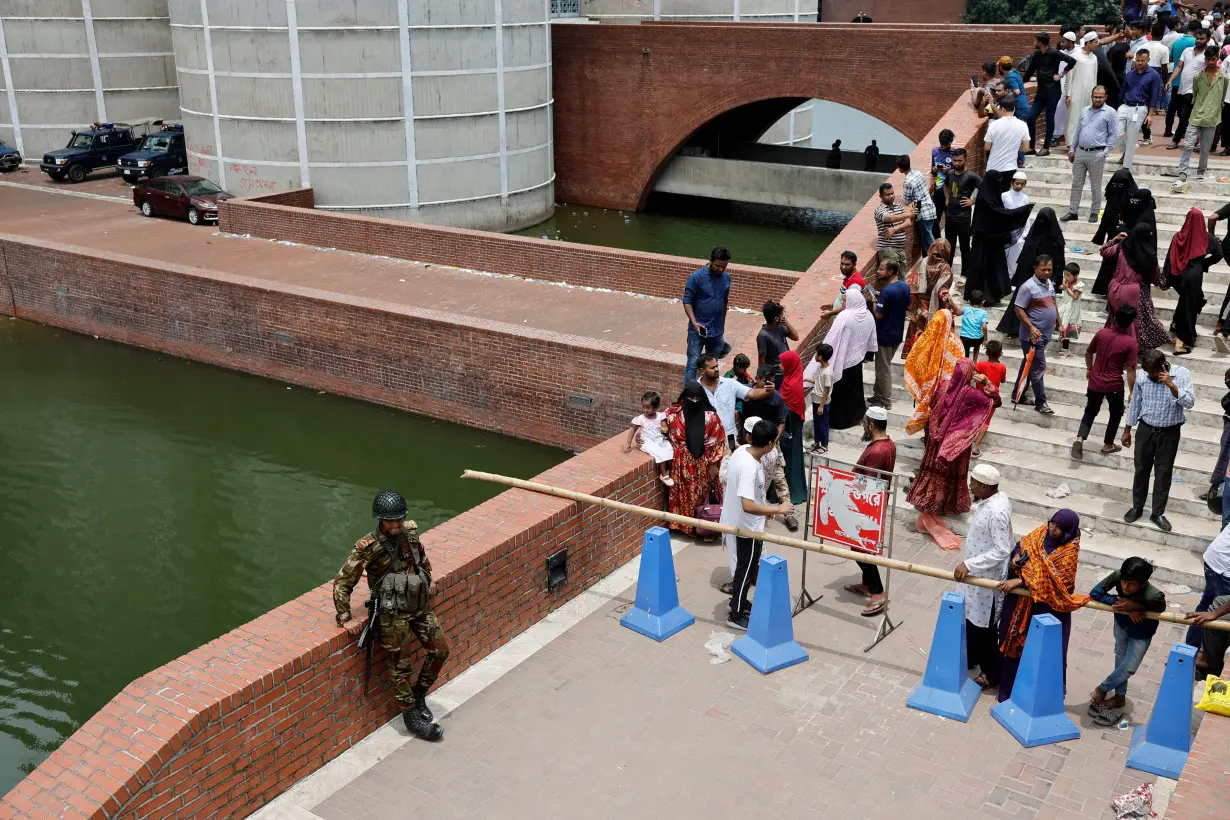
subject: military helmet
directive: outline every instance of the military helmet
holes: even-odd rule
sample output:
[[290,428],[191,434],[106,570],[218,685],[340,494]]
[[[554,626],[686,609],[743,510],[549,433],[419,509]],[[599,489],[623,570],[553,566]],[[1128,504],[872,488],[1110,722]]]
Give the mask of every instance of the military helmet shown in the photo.
[[402,520],[408,515],[408,506],[406,500],[397,492],[390,489],[381,491],[374,499],[372,509],[373,518],[385,520]]

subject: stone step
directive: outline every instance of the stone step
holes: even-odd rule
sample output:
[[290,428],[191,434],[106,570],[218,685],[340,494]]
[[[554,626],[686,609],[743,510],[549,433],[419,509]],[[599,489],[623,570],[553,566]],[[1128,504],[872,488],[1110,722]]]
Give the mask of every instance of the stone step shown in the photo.
[[[1116,571],[1125,559],[1134,555],[1146,558],[1154,564],[1155,580],[1186,584],[1199,589],[1203,586],[1202,551],[1207,544],[1203,531],[1188,537],[1181,535],[1167,543],[1143,538],[1121,536],[1096,512],[1091,513],[1083,500],[1074,495],[1063,499],[1045,499],[1049,503],[1040,505],[1022,495],[1022,488],[1016,484],[1021,472],[1004,472],[1003,490],[1013,499],[1013,529],[1015,537],[1021,538],[1045,522],[1055,511],[1066,507],[1077,511],[1082,517],[1081,562]],[[834,431],[841,436],[833,440],[829,452],[835,458],[852,463],[864,447],[850,431]],[[897,440],[899,455],[898,472],[911,474],[917,463],[901,440]],[[964,535],[968,530],[969,514],[944,517],[945,523],[957,534]],[[905,501],[902,493],[898,515],[899,526],[909,526],[916,513]],[[1185,525],[1197,519],[1186,514],[1173,516],[1168,512],[1167,517],[1176,528],[1169,536],[1176,536],[1181,522]],[[1165,535],[1150,523],[1127,525],[1122,520],[1120,511],[1119,523],[1128,528],[1144,531],[1146,526],[1159,535]],[[944,557],[953,565],[959,562],[960,554],[954,551],[949,556],[937,556],[933,564],[941,564]],[[1170,507],[1175,507],[1177,501],[1172,494]],[[1195,550],[1190,546],[1200,542],[1204,544]],[[1005,467],[997,464],[1002,473]]]
[[[1201,209],[1207,216],[1220,207],[1210,196],[1199,194],[1186,194],[1168,191],[1159,196],[1158,192],[1153,191],[1156,204],[1155,216],[1158,226],[1169,225],[1176,229],[1182,226],[1188,212],[1193,207]],[[1061,217],[1066,214],[1070,198],[1070,185],[1042,182],[1035,184],[1031,178],[1026,192],[1029,196],[1030,202],[1035,204],[1034,215],[1043,207],[1051,207]],[[1089,225],[1089,237],[1096,231],[1096,224],[1087,222],[1087,210],[1092,204],[1090,190],[1086,187],[1081,204],[1084,218],[1063,224],[1064,229],[1071,227],[1076,235],[1082,234],[1076,229]],[[1230,201],[1230,190],[1227,190],[1227,201]],[[1217,232],[1224,235],[1224,226]]]
[[[1218,181],[1220,177],[1230,177],[1230,169],[1210,169],[1204,180],[1195,179],[1196,166],[1194,161],[1189,169],[1188,183],[1182,193],[1204,196],[1210,201],[1210,210],[1215,210],[1230,199],[1230,183]],[[1161,175],[1163,170],[1177,169],[1179,158],[1177,153],[1172,163],[1142,166],[1134,163],[1133,177],[1139,187],[1148,188],[1157,200],[1160,194],[1171,194],[1171,188],[1178,178]],[[1024,170],[1029,178],[1029,186],[1036,181],[1047,185],[1066,186],[1070,192],[1072,173],[1065,159],[1063,168],[1053,164],[1039,165],[1028,162]],[[1103,179],[1104,186],[1112,172],[1109,168]]]
[[[1087,241],[1082,242],[1069,239],[1066,244],[1064,263],[1076,263],[1081,268],[1081,278],[1085,283],[1086,290],[1091,289],[1100,268],[1102,259],[1097,246]],[[1230,285],[1230,264],[1219,262],[1206,273],[1203,280],[1203,289],[1209,302],[1214,302],[1213,311],[1220,307],[1221,301]],[[1151,288],[1156,302],[1160,298],[1173,301],[1177,299],[1172,289],[1163,289],[1155,286]],[[960,277],[963,266],[959,252],[953,264],[954,273]],[[1159,252],[1159,262],[1164,261],[1165,247],[1160,247]],[[1094,297],[1088,294],[1093,299],[1103,299],[1103,297]]]
[[[1133,175],[1138,181],[1141,175],[1156,175],[1162,170],[1177,167],[1181,150],[1175,150],[1159,155],[1143,154],[1138,151],[1134,159]],[[1026,155],[1027,165],[1039,168],[1070,171],[1071,165],[1066,159],[1066,147],[1055,150],[1047,158],[1034,155]],[[1230,159],[1210,155],[1208,167],[1211,174],[1216,171],[1218,175],[1230,176]],[[1163,139],[1155,135],[1154,148],[1169,142],[1169,138]],[[1117,159],[1119,153],[1115,152],[1110,156]]]

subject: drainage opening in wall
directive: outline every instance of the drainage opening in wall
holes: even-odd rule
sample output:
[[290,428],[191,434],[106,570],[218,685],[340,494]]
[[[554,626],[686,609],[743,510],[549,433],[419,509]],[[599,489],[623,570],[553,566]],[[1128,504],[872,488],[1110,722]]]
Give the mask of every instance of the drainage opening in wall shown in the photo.
[[567,549],[565,548],[550,556],[546,559],[547,579],[547,590],[552,591],[564,584],[567,579]]

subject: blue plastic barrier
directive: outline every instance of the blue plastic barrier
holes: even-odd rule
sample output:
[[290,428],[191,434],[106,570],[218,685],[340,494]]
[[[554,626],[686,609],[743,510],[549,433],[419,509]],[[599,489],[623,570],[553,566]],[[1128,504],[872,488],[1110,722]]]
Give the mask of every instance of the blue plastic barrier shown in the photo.
[[731,651],[764,675],[807,660],[809,655],[793,638],[793,631],[787,561],[776,555],[766,555],[760,559],[756,588],[747,635],[734,642]]
[[907,701],[908,707],[964,722],[969,719],[981,692],[980,688],[969,676],[967,670],[965,599],[963,594],[956,592],[944,592],[928,656],[927,666],[923,679]]
[[[1064,713],[1063,655],[1062,650],[1062,625],[1052,614],[1042,614],[1032,618],[1010,699],[991,708],[991,715],[1024,746],[1030,747],[1079,738],[1081,729]],[[1028,601],[1018,601],[1017,605],[1028,605]]]
[[620,623],[626,627],[658,641],[662,641],[694,623],[693,615],[680,606],[669,531],[662,527],[656,526],[648,529],[644,537],[634,607],[621,618]]
[[1148,723],[1134,729],[1126,766],[1177,780],[1183,769],[1191,748],[1191,703],[1195,653],[1196,649],[1184,643],[1175,643],[1171,649],[1161,684]]

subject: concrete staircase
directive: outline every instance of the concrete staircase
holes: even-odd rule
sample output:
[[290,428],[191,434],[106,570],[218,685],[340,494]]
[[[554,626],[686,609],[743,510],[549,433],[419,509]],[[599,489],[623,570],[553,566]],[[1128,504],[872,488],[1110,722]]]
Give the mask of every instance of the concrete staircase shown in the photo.
[[[1205,276],[1204,288],[1208,302],[1201,315],[1196,350],[1178,361],[1192,372],[1197,401],[1184,426],[1167,513],[1174,531],[1164,534],[1145,517],[1130,525],[1122,517],[1130,505],[1133,463],[1130,447],[1112,456],[1099,454],[1108,413],[1104,406],[1086,443],[1083,461],[1072,460],[1070,451],[1084,407],[1086,383],[1083,358],[1088,341],[1105,323],[1103,298],[1087,296],[1083,309],[1081,339],[1072,343],[1070,357],[1061,357],[1057,338],[1048,350],[1047,393],[1054,415],[1046,418],[1025,405],[1014,411],[1009,394],[1023,357],[1015,338],[1007,339],[993,330],[1004,309],[991,311],[992,337],[1004,342],[1008,379],[1002,389],[1005,405],[997,412],[978,459],[998,467],[1014,506],[1014,531],[1021,536],[1046,520],[1056,510],[1067,506],[1081,514],[1083,561],[1114,569],[1128,556],[1141,555],[1156,563],[1156,578],[1203,587],[1202,552],[1220,530],[1220,521],[1197,496],[1205,491],[1218,452],[1222,428],[1223,375],[1230,366],[1230,356],[1215,352],[1210,336],[1230,280],[1230,267],[1222,261]],[[1230,201],[1230,183],[1217,182],[1217,177],[1230,177],[1230,162],[1212,160],[1206,181],[1192,180],[1184,193],[1170,193],[1173,178],[1159,176],[1163,168],[1178,166],[1177,151],[1171,157],[1137,157],[1133,173],[1138,185],[1150,188],[1158,204],[1159,254],[1163,256],[1191,206],[1208,213]],[[1029,157],[1029,194],[1036,210],[1049,205],[1061,216],[1067,212],[1071,175],[1065,156],[1058,154],[1045,158]],[[922,456],[922,436],[905,437],[904,426],[914,405],[905,388],[900,357],[893,363],[894,390],[889,429],[898,445],[898,472],[912,474]],[[1090,238],[1097,227],[1087,221],[1090,198],[1086,189],[1080,220],[1063,224],[1068,251],[1066,261],[1079,263],[1088,293],[1102,259]],[[830,454],[836,458],[853,461],[862,448],[858,429],[833,432]],[[1168,325],[1176,303],[1175,293],[1154,288],[1153,295],[1160,319]],[[954,532],[965,533],[967,515],[947,519]],[[1044,493],[1065,483],[1072,493],[1059,500]],[[869,394],[874,367],[866,365],[864,381]],[[914,511],[906,504],[902,521],[910,521]]]

